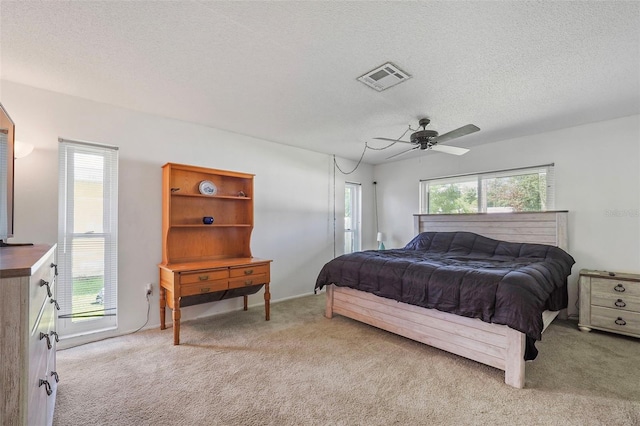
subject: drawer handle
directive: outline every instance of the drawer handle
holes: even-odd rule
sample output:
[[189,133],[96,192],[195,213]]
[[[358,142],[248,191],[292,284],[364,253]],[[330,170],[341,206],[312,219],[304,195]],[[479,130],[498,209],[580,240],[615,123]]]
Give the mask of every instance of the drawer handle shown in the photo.
[[60,310],[60,307],[56,299],[50,299],[50,303],[55,305],[56,310]]
[[41,379],[39,381],[39,387],[43,386],[43,385],[45,386],[45,390],[48,396],[50,396],[52,393],[53,392],[51,386],[47,380]]
[[57,332],[55,331],[50,331],[50,335],[53,336],[54,336],[56,342],[59,342],[59,336]]
[[245,286],[249,286],[253,285],[253,280],[246,280],[244,283]]
[[615,321],[616,324],[619,325],[623,326],[626,325],[626,321],[620,317],[618,317]]
[[57,276],[58,274],[57,264],[51,263],[50,266],[52,268],[54,268],[54,275]]
[[621,283],[618,283],[614,288],[615,291],[618,292],[625,292],[626,289],[625,288]]
[[252,269],[247,269],[249,270],[244,270],[244,274],[246,275],[250,275],[254,273],[254,270]]
[[59,377],[57,372],[55,371],[51,371],[50,374],[50,376],[54,377],[54,378],[57,384],[58,382],[59,384]]
[[47,294],[50,297],[52,297],[52,293],[49,284],[50,283],[42,279],[40,281],[40,287],[46,286]]
[[208,275],[203,275],[198,277],[200,281],[207,281],[209,279]]
[[46,339],[47,347],[50,350],[52,347],[50,339],[48,334],[47,334],[40,332],[39,336],[39,340]]
[[626,307],[626,303],[621,299],[619,299],[615,302],[614,303],[616,307]]
[[203,287],[205,288],[201,288],[200,291],[202,293],[208,293],[210,291],[210,287]]

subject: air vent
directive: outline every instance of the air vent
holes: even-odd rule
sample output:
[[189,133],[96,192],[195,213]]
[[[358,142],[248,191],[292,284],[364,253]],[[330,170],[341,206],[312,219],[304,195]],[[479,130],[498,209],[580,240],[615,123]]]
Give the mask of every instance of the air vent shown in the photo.
[[394,65],[392,63],[388,62],[368,72],[357,79],[363,83],[377,91],[382,91],[409,79],[411,76]]

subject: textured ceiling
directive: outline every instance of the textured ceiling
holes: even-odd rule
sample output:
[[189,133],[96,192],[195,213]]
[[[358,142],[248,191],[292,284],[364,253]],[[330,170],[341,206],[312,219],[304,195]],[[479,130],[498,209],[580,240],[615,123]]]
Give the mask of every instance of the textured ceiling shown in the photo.
[[[423,115],[432,118],[432,128],[444,133],[471,122],[483,129],[449,144],[466,147],[596,121],[640,113],[640,2],[606,1],[557,2],[553,1],[295,2],[141,1],[38,1],[22,2],[0,1],[1,47],[1,79],[136,110],[195,123],[356,160],[361,156],[366,141],[373,148],[387,145],[371,137],[397,138]],[[376,92],[355,80],[359,76],[389,60],[414,77],[383,92]],[[384,151],[367,150],[363,161],[375,164],[407,147],[399,144]],[[432,152],[417,155],[447,155]]]

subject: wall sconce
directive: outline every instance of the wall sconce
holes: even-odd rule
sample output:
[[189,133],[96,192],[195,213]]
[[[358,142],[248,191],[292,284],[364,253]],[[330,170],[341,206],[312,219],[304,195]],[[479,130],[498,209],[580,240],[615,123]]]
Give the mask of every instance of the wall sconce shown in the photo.
[[385,250],[385,247],[383,242],[384,236],[385,235],[381,232],[378,232],[377,235],[377,241],[379,244],[378,249],[381,250]]
[[15,142],[14,149],[14,158],[17,159],[25,157],[31,153],[34,149],[34,147],[32,144],[16,140]]

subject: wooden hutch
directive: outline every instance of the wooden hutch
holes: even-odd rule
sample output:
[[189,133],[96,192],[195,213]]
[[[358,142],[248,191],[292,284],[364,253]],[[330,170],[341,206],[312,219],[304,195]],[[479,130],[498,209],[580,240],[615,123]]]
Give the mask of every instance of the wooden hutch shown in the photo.
[[160,319],[161,329],[166,329],[165,312],[167,304],[172,310],[174,345],[180,345],[180,309],[188,306],[243,296],[246,311],[248,295],[256,293],[264,286],[265,318],[269,321],[270,309],[270,260],[254,258],[251,254],[250,241],[253,228],[253,175],[244,173],[170,163],[163,165],[162,200],[162,262],[159,266],[160,276]]

